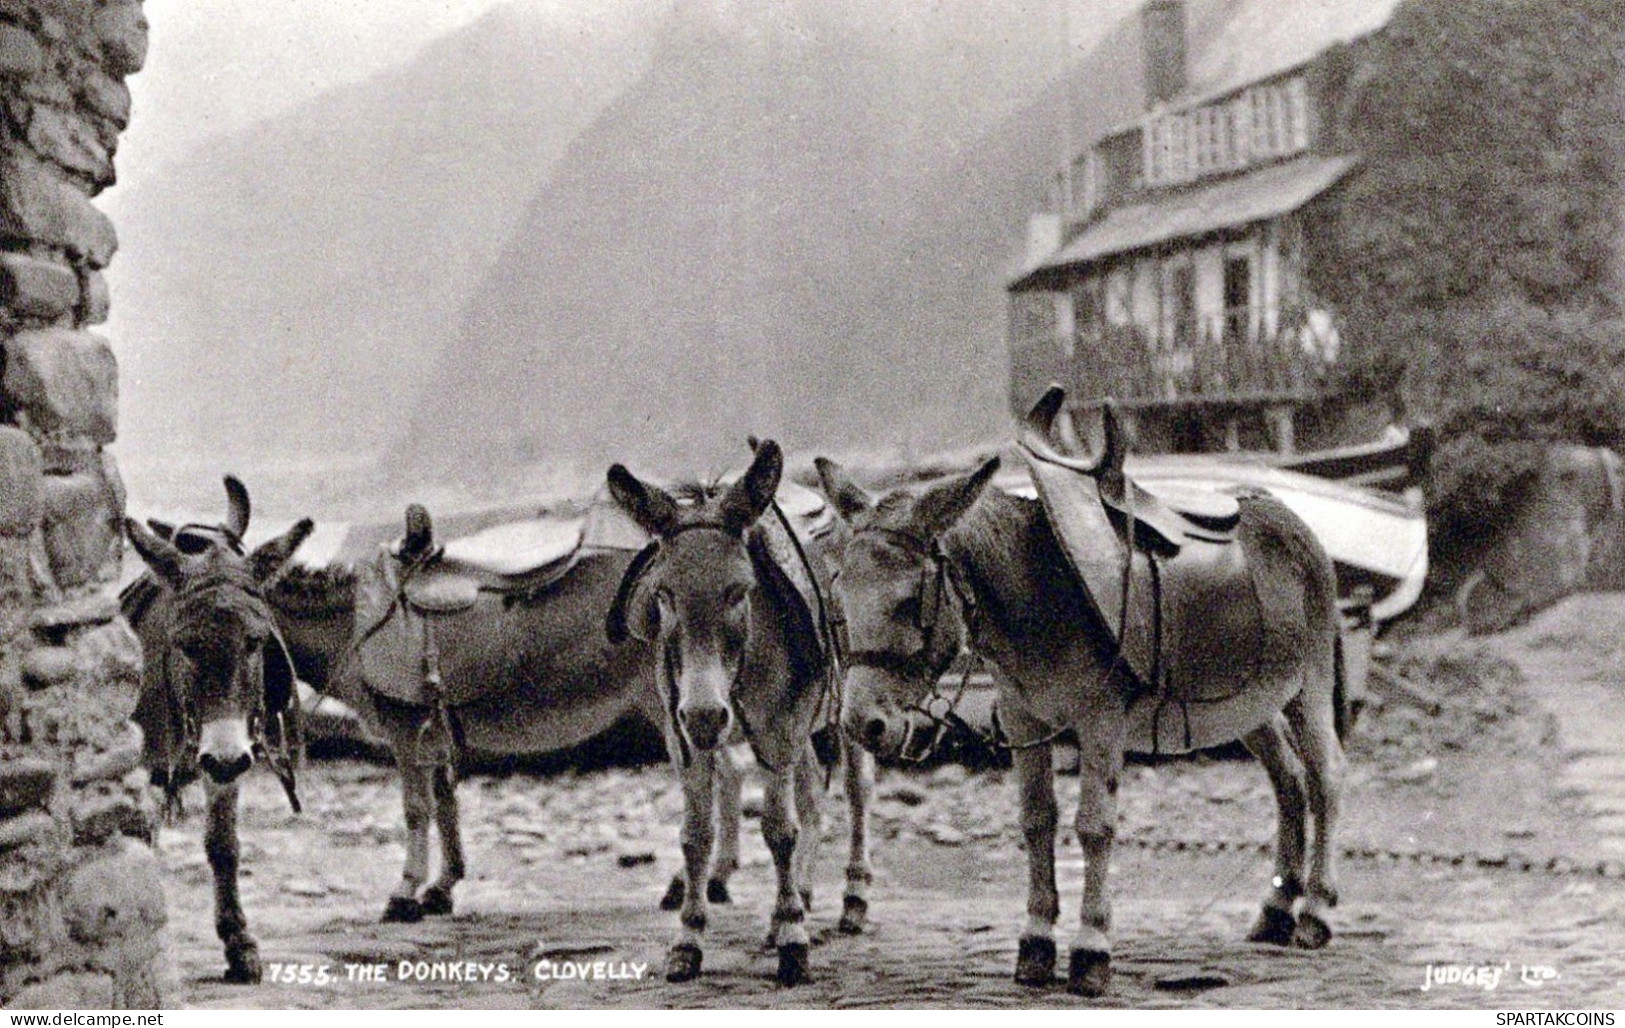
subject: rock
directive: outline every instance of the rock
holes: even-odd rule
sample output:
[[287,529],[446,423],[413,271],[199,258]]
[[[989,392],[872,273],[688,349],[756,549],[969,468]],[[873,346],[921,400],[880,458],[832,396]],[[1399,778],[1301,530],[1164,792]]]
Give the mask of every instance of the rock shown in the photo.
[[111,301],[109,288],[105,277],[101,272],[86,270],[82,276],[79,284],[80,303],[76,313],[77,323],[82,326],[99,325],[106,322],[109,314]]
[[74,843],[79,846],[97,846],[118,835],[124,835],[139,838],[150,838],[153,830],[147,814],[137,798],[119,791],[85,795],[77,799],[71,813]]
[[0,762],[0,815],[10,815],[33,808],[45,808],[53,791],[56,774],[56,764],[39,758],[25,757]]
[[95,186],[103,188],[114,183],[115,175],[112,155],[92,126],[74,112],[43,103],[33,103],[30,107],[26,137],[29,146],[58,165],[88,178]]
[[949,846],[959,846],[964,844],[967,840],[966,834],[949,825],[941,823],[932,823],[925,828],[924,832],[928,838],[940,845]]
[[309,880],[290,880],[283,883],[281,887],[282,891],[291,895],[310,898],[318,898],[327,896],[331,891],[330,887],[322,883]]
[[119,614],[118,598],[110,593],[98,591],[70,599],[61,603],[37,608],[31,613],[30,624],[35,631],[49,635],[74,627],[106,624],[112,622]]
[[34,76],[44,69],[44,49],[31,33],[17,25],[0,22],[0,77],[10,77],[25,78]]
[[114,981],[108,974],[74,973],[59,975],[44,982],[28,985],[7,1001],[8,1008],[22,1010],[49,1010],[82,1009],[106,1010],[114,1008]]
[[0,536],[27,536],[36,528],[41,516],[40,483],[43,465],[38,447],[27,433],[15,427],[0,426]]
[[80,673],[82,665],[77,654],[71,648],[56,646],[38,646],[28,651],[23,658],[21,670],[23,682],[29,687],[36,690],[58,686],[73,680]]
[[104,268],[117,250],[117,235],[110,220],[92,204],[87,195],[23,147],[0,152],[0,239],[25,244],[33,243],[64,248],[71,259],[87,261],[93,268]]
[[26,318],[52,321],[72,311],[79,305],[80,293],[78,277],[73,270],[57,262],[41,260],[22,254],[0,254],[0,304]]
[[112,2],[101,8],[95,16],[94,30],[101,43],[104,67],[111,74],[121,77],[136,73],[144,66],[148,47],[148,23],[139,2]]
[[624,868],[631,868],[647,864],[653,864],[656,860],[656,855],[653,851],[642,850],[638,851],[624,851],[617,855],[617,866]]
[[46,329],[20,333],[4,342],[4,372],[0,384],[10,404],[21,410],[39,432],[84,437],[102,446],[116,439],[117,363],[106,340],[90,332],[61,329]]
[[928,795],[924,790],[908,782],[899,782],[880,791],[879,799],[894,801],[910,807],[920,806],[927,801]]
[[139,768],[143,756],[144,734],[140,726],[133,722],[127,722],[122,733],[107,747],[95,753],[82,752],[76,755],[71,780],[76,786],[99,781],[121,780]]
[[79,86],[79,97],[88,109],[109,121],[120,130],[128,127],[131,111],[130,91],[122,80],[91,70],[84,77]]
[[1428,780],[1436,773],[1439,765],[1438,759],[1431,757],[1426,757],[1408,764],[1389,773],[1388,778],[1395,782],[1406,784],[1419,784]]
[[150,936],[167,924],[160,863],[149,848],[131,840],[120,840],[109,854],[80,866],[67,876],[62,898],[64,917],[75,941],[91,944],[107,943],[131,936]]
[[49,815],[42,813],[31,813],[0,821],[0,853],[34,841],[47,838],[55,831],[55,822]]
[[96,580],[103,571],[112,568],[122,551],[122,539],[112,493],[99,472],[46,476],[42,490],[44,543],[56,581],[64,588],[73,588]]

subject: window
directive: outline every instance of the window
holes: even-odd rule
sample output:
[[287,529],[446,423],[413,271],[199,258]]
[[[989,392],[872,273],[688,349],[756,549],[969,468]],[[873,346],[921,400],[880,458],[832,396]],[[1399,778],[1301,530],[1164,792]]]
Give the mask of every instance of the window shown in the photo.
[[1224,341],[1228,344],[1251,340],[1251,330],[1253,274],[1252,260],[1246,256],[1232,256],[1226,258],[1223,265]]
[[1197,312],[1194,268],[1187,262],[1180,262],[1171,268],[1168,282],[1169,286],[1166,298],[1170,318],[1170,336],[1165,341],[1165,349],[1187,348],[1195,344],[1197,335]]

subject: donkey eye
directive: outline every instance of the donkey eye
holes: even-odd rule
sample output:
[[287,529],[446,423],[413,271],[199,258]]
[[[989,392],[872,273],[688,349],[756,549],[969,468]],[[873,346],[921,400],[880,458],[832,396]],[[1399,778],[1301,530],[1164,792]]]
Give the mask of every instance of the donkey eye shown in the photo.
[[895,609],[895,617],[900,620],[917,620],[921,610],[921,602],[919,596],[909,596],[898,603]]

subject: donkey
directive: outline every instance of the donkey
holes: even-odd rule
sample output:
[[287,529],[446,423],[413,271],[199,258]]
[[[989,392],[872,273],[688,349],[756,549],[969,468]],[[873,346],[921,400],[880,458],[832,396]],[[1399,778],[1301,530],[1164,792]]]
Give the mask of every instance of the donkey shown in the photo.
[[[1052,778],[1051,741],[1067,728],[1076,731],[1080,753],[1080,795],[1075,828],[1086,858],[1080,931],[1071,953],[1067,988],[1083,996],[1103,995],[1110,982],[1110,915],[1106,881],[1117,816],[1115,804],[1124,750],[1194,749],[1240,739],[1263,763],[1276,795],[1279,817],[1274,883],[1249,939],[1314,948],[1330,940],[1325,911],[1337,901],[1332,862],[1343,756],[1333,727],[1339,628],[1331,563],[1306,526],[1277,501],[1260,495],[1240,501],[1235,558],[1243,557],[1263,606],[1261,630],[1248,637],[1226,635],[1226,612],[1215,611],[1160,662],[1204,675],[1203,658],[1226,650],[1256,654],[1251,676],[1239,672],[1225,701],[1204,710],[1199,697],[1184,707],[1182,741],[1161,700],[1130,667],[1118,605],[1098,603],[1075,573],[1043,504],[986,488],[1000,462],[995,456],[970,474],[873,498],[828,459],[816,462],[823,489],[853,533],[838,559],[836,594],[847,619],[849,651],[845,675],[843,729],[878,755],[894,754],[909,744],[922,719],[941,717],[920,707],[963,640],[995,667],[1000,723],[1012,744],[1029,865],[1028,921],[1020,939],[1015,978],[1027,986],[1050,983],[1056,959],[1054,926],[1060,911],[1053,864],[1057,811]],[[1107,450],[1087,471],[1093,476],[1120,475],[1124,450],[1108,409]],[[1123,553],[1121,538],[1096,539],[1102,553]],[[1305,796],[1316,826],[1306,853]],[[1120,517],[1098,519],[1108,533],[1126,530]]]
[[264,593],[314,526],[307,518],[247,554],[242,544],[251,512],[247,490],[235,478],[226,478],[230,514],[220,526],[189,525],[160,534],[126,518],[125,532],[149,570],[120,596],[123,610],[136,629],[144,651],[143,687],[135,718],[145,734],[147,762],[155,781],[165,787],[171,812],[178,807],[180,791],[201,769],[207,802],[206,853],[214,876],[216,931],[225,948],[227,982],[256,984],[263,977],[259,953],[240,902],[237,880],[239,849],[236,826],[239,780],[261,754],[275,767],[297,812],[293,774],[298,752],[298,701],[293,676]]
[[[757,443],[750,468],[733,485],[687,490],[686,503],[615,464],[606,476],[614,499],[655,540],[630,570],[608,626],[612,637],[627,633],[653,644],[661,693],[667,702],[664,726],[685,798],[681,840],[688,882],[702,881],[711,861],[714,833],[710,797],[722,747],[735,728],[747,739],[766,776],[762,831],[774,865],[777,887],[768,940],[778,954],[777,981],[789,987],[811,980],[806,923],[819,829],[823,780],[812,737],[839,709],[836,643],[805,604],[807,592],[819,586],[793,577],[817,574],[773,504],[784,466],[781,448],[770,440]],[[846,784],[851,809],[852,845],[840,930],[859,932],[867,905],[864,889],[871,878],[863,819],[874,771],[866,756],[853,750],[846,755]],[[689,889],[684,899],[678,934],[667,955],[667,980],[690,981],[701,972],[708,905],[698,889]]]
[[[269,597],[301,680],[349,705],[388,743],[401,776],[408,849],[400,881],[387,900],[384,922],[410,922],[454,912],[453,890],[466,874],[454,769],[457,750],[536,755],[578,746],[629,716],[641,716],[658,726],[666,715],[654,683],[649,647],[639,642],[610,647],[603,638],[603,620],[635,551],[584,544],[561,567],[499,580],[486,579],[464,608],[436,613],[412,606],[402,576],[426,577],[441,571],[431,518],[421,506],[410,507],[403,542],[351,567],[292,568]],[[722,825],[720,858],[704,880],[709,902],[729,903],[728,880],[739,864],[740,776],[725,752],[717,761],[714,801]],[[665,910],[680,906],[686,880],[679,872],[660,903]],[[440,872],[430,881],[430,823],[440,835]],[[435,683],[425,684],[425,661],[432,661]]]

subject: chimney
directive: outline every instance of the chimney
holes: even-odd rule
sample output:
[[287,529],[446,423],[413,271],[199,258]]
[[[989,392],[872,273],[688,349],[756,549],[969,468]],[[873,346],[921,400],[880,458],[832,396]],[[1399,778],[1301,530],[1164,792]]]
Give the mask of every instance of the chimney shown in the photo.
[[1152,108],[1173,99],[1186,88],[1186,13],[1184,0],[1147,0],[1141,10],[1142,47],[1147,105]]

